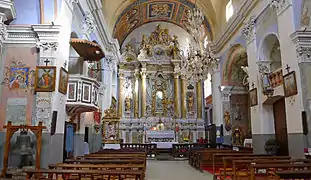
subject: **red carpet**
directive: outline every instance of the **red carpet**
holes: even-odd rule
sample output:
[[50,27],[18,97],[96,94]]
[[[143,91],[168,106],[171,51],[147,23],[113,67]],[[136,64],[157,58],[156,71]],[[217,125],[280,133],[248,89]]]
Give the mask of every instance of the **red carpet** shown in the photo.
[[[213,167],[203,167],[203,170],[208,171],[206,172],[210,172],[209,173],[214,175],[213,171]],[[216,174],[220,174],[220,170],[218,169],[221,167],[216,167],[215,172]],[[227,176],[227,178],[230,178],[230,176]],[[218,179],[220,179],[220,177],[215,178]]]

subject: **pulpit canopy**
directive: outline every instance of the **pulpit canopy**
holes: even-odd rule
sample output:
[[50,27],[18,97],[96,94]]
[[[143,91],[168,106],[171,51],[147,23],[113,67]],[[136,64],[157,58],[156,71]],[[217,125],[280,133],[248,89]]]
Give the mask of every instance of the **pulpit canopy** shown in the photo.
[[100,61],[103,57],[104,59],[105,55],[99,44],[98,44],[94,42],[83,39],[73,38],[71,38],[70,43],[71,45],[80,56],[84,58],[84,60],[91,61]]

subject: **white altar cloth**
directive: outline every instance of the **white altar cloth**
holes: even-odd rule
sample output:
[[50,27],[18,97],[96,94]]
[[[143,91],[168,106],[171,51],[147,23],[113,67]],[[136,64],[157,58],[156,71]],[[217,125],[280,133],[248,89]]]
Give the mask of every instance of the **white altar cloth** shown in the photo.
[[121,148],[120,144],[104,144],[103,149],[121,149]]
[[177,144],[177,142],[150,142],[153,144],[157,144],[157,148],[172,148],[173,144]]

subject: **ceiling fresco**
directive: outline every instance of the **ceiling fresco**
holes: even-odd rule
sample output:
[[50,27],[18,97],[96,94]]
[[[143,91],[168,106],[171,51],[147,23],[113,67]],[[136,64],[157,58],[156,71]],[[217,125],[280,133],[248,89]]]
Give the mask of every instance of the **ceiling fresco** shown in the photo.
[[243,85],[243,78],[244,78],[246,74],[241,67],[242,66],[246,66],[248,65],[246,49],[241,45],[239,44],[235,44],[237,45],[232,46],[228,52],[226,56],[226,59],[222,67],[222,85],[230,85],[230,86],[234,85],[239,86]]
[[[123,42],[130,33],[135,29],[147,23],[158,21],[164,21],[172,23],[177,25],[181,27],[187,31],[186,23],[188,23],[187,18],[190,10],[195,7],[195,4],[186,0],[172,0],[168,1],[162,0],[139,0],[134,2],[127,7],[119,16],[115,24],[113,32],[114,37],[118,39],[121,47]],[[204,22],[207,34],[211,39],[212,35],[211,27],[206,18],[205,18]]]

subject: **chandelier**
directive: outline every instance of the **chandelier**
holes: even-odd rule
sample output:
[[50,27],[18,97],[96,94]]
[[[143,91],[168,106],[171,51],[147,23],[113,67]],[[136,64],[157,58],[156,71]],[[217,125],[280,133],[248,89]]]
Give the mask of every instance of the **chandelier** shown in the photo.
[[190,35],[189,48],[183,56],[181,63],[180,73],[188,80],[192,82],[197,82],[203,80],[203,81],[207,79],[208,75],[218,64],[218,60],[211,51],[209,43],[207,41],[207,36],[206,36],[203,22],[205,17],[201,9],[195,8],[191,11],[189,11],[187,27]]

